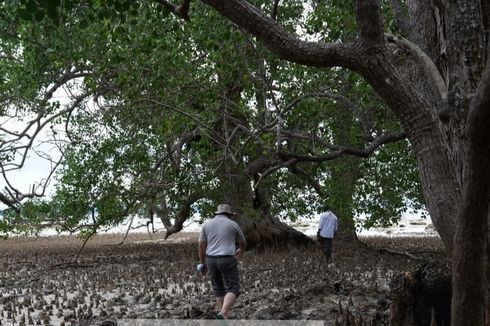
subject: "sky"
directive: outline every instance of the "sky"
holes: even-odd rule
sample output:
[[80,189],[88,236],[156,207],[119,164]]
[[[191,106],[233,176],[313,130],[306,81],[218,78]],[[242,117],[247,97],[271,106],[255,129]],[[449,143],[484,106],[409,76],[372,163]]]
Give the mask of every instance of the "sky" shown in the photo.
[[[51,162],[40,156],[34,151],[30,149],[25,164],[21,170],[11,171],[7,172],[8,181],[11,186],[23,193],[28,193],[34,184],[38,184],[47,178],[51,170]],[[32,147],[38,151],[47,153],[54,159],[58,159],[61,154],[59,150],[51,144],[46,142],[52,138],[52,133],[54,129],[57,133],[57,138],[63,141],[64,129],[62,131],[63,125],[58,126],[47,123],[40,132],[36,134]],[[21,118],[10,118],[6,116],[0,116],[0,127],[12,132],[21,133],[26,127],[30,119],[35,119],[34,115]],[[60,110],[70,103],[70,97],[66,88],[59,88],[53,95],[51,102],[56,102],[60,104]],[[0,139],[9,140],[11,136],[4,131],[0,129]],[[7,185],[7,181],[0,175],[0,189],[3,191]],[[28,135],[32,138],[35,132],[36,124],[28,130]],[[15,144],[16,146],[21,145],[25,145],[31,139],[24,137],[21,142]],[[53,189],[53,182],[51,182],[47,189],[46,195],[52,193]],[[5,148],[5,144],[0,142],[0,154]],[[0,203],[0,209],[4,209],[6,206]],[[16,158],[18,163],[21,157],[19,154]],[[10,112],[13,116],[15,110]],[[40,122],[44,123],[45,119]]]
[[[15,171],[11,171],[7,174],[10,184],[18,189],[23,192],[27,192],[33,184],[37,183],[46,178],[51,170],[50,162],[42,158],[36,157],[31,156],[26,162],[25,166],[20,170]],[[5,180],[2,178],[0,181],[0,187],[3,189],[7,185]]]

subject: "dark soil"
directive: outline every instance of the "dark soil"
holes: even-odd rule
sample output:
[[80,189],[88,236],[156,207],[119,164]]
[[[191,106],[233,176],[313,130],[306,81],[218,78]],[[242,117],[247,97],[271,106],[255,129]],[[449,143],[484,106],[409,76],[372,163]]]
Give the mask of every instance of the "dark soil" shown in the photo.
[[[39,324],[56,325],[99,324],[103,321],[122,319],[214,319],[217,311],[209,280],[195,272],[194,265],[197,261],[196,234],[178,234],[165,241],[162,233],[150,239],[149,235],[138,234],[129,236],[123,245],[113,245],[123,238],[119,235],[99,236],[89,241],[76,262],[72,262],[83,242],[77,238],[57,237],[32,239],[16,238],[0,242],[0,325],[20,325]],[[319,247],[259,253],[248,251],[239,262],[243,292],[231,314],[232,319],[303,320],[326,320],[328,325],[345,324],[348,319],[351,325],[387,325],[390,312],[390,283],[394,277],[428,262],[442,260],[442,243],[435,237],[400,238],[371,237],[349,242],[334,241],[333,264],[326,265]]]

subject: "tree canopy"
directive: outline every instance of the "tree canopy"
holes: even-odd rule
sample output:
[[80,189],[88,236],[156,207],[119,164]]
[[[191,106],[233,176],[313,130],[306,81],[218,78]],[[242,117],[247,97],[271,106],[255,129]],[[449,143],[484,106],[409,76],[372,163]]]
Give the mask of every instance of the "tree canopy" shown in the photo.
[[[351,220],[354,213],[369,214],[367,226],[395,222],[407,208],[406,201],[421,202],[414,162],[406,143],[378,149],[379,145],[404,138],[392,116],[386,113],[379,99],[358,75],[339,70],[320,75],[315,69],[288,64],[275,58],[247,34],[235,29],[215,12],[201,5],[202,15],[194,16],[191,23],[184,23],[159,5],[150,2],[121,7],[120,14],[107,14],[112,5],[117,7],[119,2],[95,3],[90,6],[76,5],[53,8],[34,6],[30,3],[4,6],[16,14],[4,20],[4,32],[11,35],[3,51],[18,52],[17,67],[6,57],[3,66],[9,79],[3,85],[5,103],[15,111],[22,105],[25,114],[36,114],[31,103],[34,97],[42,98],[37,118],[52,122],[53,135],[64,134],[62,164],[53,198],[48,201],[34,200],[22,206],[21,215],[12,210],[10,224],[4,224],[4,230],[25,230],[32,224],[32,232],[48,226],[75,232],[81,230],[85,232],[119,223],[129,215],[160,212],[159,216],[171,228],[198,211],[204,216],[210,215],[216,203],[223,199],[223,192],[237,192],[233,185],[219,182],[218,170],[240,169],[257,186],[266,187],[271,194],[270,205],[274,216],[294,219],[299,216],[313,215],[326,200]],[[291,30],[301,27],[316,38],[321,10],[311,12],[304,20],[295,20],[306,10],[301,4],[292,2],[277,17]],[[368,161],[324,163],[347,154],[373,157]],[[63,88],[69,94],[67,103],[58,102],[54,94]],[[253,217],[258,214],[243,204],[243,214]],[[12,142],[5,142],[4,153],[13,152]],[[96,221],[87,220],[93,208],[98,212]],[[31,84],[18,89],[12,86],[20,81]],[[4,203],[17,203],[6,192]],[[43,76],[44,80],[32,80],[33,72]],[[333,29],[331,37],[338,37],[341,31]],[[353,180],[345,185],[345,175]]]

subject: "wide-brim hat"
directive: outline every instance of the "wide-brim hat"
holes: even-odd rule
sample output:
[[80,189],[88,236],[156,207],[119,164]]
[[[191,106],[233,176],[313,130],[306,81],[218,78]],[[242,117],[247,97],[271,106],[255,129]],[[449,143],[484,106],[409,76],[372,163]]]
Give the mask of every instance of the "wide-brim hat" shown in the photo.
[[219,204],[216,212],[214,213],[217,214],[222,214],[226,213],[231,215],[235,215],[235,214],[232,210],[231,206],[227,204]]

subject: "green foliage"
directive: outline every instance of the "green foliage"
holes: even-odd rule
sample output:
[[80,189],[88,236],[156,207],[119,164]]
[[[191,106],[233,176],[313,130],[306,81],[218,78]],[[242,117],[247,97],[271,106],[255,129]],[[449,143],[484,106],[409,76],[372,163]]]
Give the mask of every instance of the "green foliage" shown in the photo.
[[353,10],[353,6],[352,1],[332,0],[327,1],[322,1],[315,5],[305,24],[306,32],[317,37],[323,41],[330,42],[335,42],[341,40],[351,40],[356,36],[355,25],[355,19],[352,14]]
[[412,210],[418,211],[424,208],[422,194],[419,181],[419,177],[416,168],[415,158],[407,142],[400,142],[398,143],[386,145],[373,156],[363,162],[363,176],[357,186],[357,188],[355,200],[358,204],[355,211],[359,214],[366,214],[366,218],[360,226],[368,228],[375,226],[388,226],[398,222],[402,213],[408,212]]
[[[302,133],[309,139],[289,143],[295,153],[307,155],[326,154],[334,146],[364,147],[366,115],[371,119],[370,132],[378,134],[399,129],[370,88],[359,76],[339,69],[321,71],[280,61],[253,40],[199,1],[192,3],[192,20],[186,24],[154,2],[117,0],[101,1],[51,1],[23,0],[2,5],[10,15],[2,14],[0,42],[5,56],[0,62],[0,98],[10,98],[9,106],[27,113],[53,114],[75,102],[77,110],[59,117],[58,123],[68,122],[70,146],[66,147],[64,165],[59,172],[56,192],[49,201],[26,203],[21,215],[0,221],[1,230],[18,232],[18,226],[30,220],[34,224],[48,221],[62,230],[79,231],[86,238],[97,228],[116,225],[129,215],[153,207],[167,211],[171,220],[188,198],[194,198],[191,211],[210,217],[216,206],[229,193],[234,193],[243,214],[249,217],[260,217],[249,198],[254,177],[245,173],[248,165],[259,159],[278,161],[277,151],[286,149],[274,130],[262,130],[261,126],[276,118],[277,112],[300,97],[306,97],[283,116],[281,127],[286,131]],[[343,219],[352,219],[353,213],[370,215],[368,226],[380,221],[384,223],[395,221],[408,201],[420,202],[420,193],[414,173],[414,163],[407,146],[399,145],[382,149],[368,161],[344,159],[339,163],[301,163],[297,166],[303,173],[280,169],[260,182],[269,195],[273,215],[294,220],[300,216],[311,216],[326,203],[340,211]],[[355,38],[354,20],[350,1],[326,1],[304,16],[303,11],[309,7],[302,0],[282,1],[277,20],[292,32],[300,28],[327,41]],[[65,86],[72,95],[68,105],[43,97],[45,90],[62,79],[66,71],[76,72],[79,76]],[[225,140],[238,125],[257,133],[257,138],[241,130],[229,144]],[[272,10],[270,1],[254,1],[255,5],[268,12]],[[328,198],[319,196],[312,187],[310,180],[316,181]],[[332,96],[306,96],[306,94],[327,92]],[[76,98],[82,94],[89,94],[77,103]],[[347,179],[356,186],[346,186]]]
[[38,200],[34,200],[24,203],[21,214],[18,213],[11,209],[4,210],[0,219],[0,238],[6,238],[11,234],[16,234],[26,236],[33,235],[37,235],[45,228],[49,226],[49,224],[45,222],[49,219],[50,206],[46,201]]

